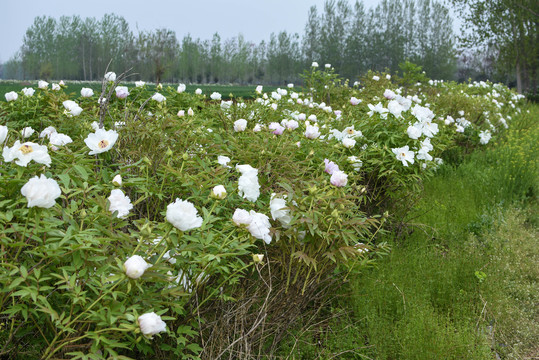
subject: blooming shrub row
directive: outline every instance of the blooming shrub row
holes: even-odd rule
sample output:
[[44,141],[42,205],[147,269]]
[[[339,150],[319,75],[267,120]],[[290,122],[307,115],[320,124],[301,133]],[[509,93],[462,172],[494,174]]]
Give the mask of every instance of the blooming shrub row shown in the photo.
[[367,266],[389,250],[375,235],[397,221],[395,215],[407,207],[410,196],[419,193],[422,180],[437,170],[447,149],[464,146],[473,147],[487,144],[491,137],[507,128],[522,98],[504,87],[487,83],[463,85],[433,81],[417,84],[405,90],[388,74],[369,74],[351,87],[340,79],[329,64],[321,71],[314,62],[312,71],[305,74],[306,89],[299,91],[292,85],[267,94],[258,86],[256,101],[222,100],[220,94],[186,93],[184,84],[150,93],[142,81],[132,88],[119,85],[123,77],[110,72],[105,75],[102,94],[83,88],[79,96],[67,93],[69,84],[39,82],[35,87],[5,94],[6,102],[0,103],[0,144],[4,145],[0,162],[1,328],[2,354],[21,355],[33,352],[47,359],[63,354],[74,358],[132,356],[157,352],[185,358],[203,357],[204,324],[219,316],[214,304],[237,301],[248,283],[263,285],[269,278],[286,293],[304,296],[324,278],[337,276],[341,280],[355,268]]

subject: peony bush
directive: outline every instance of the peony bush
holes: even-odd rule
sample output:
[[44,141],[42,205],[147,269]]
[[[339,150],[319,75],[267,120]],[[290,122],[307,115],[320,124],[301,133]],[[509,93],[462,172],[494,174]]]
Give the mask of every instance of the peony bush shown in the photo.
[[[186,93],[184,84],[149,92],[142,81],[132,88],[120,85],[125,74],[105,73],[101,95],[84,88],[80,94],[68,94],[69,84],[51,88],[43,81],[18,93],[5,94],[6,102],[0,102],[0,143],[3,147],[0,163],[0,313],[1,355],[10,357],[137,358],[151,354],[165,358],[214,358],[237,351],[267,351],[268,342],[276,342],[311,303],[329,292],[362,267],[369,266],[390,250],[376,235],[400,228],[410,205],[421,192],[421,182],[453,157],[455,149],[466,151],[490,144],[493,138],[502,135],[524,99],[503,86],[487,83],[457,84],[425,79],[413,84],[414,77],[369,73],[350,87],[327,63],[323,68],[314,63],[311,71],[304,74],[305,88],[299,91],[293,84],[268,94],[257,86],[255,101],[223,101],[220,94]],[[247,334],[237,332],[230,319],[250,330]]]

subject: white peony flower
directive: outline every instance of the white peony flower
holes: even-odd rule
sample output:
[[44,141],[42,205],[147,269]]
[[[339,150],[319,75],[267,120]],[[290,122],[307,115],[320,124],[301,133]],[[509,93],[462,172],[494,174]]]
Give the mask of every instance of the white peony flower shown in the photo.
[[107,131],[103,129],[98,129],[94,133],[90,133],[84,141],[90,149],[89,155],[105,152],[110,150],[117,140],[118,136],[117,132],[113,130],[109,130]]
[[225,156],[219,155],[217,160],[219,164],[227,167],[231,167],[226,164],[232,160],[229,157]]
[[400,114],[404,111],[404,108],[399,102],[395,100],[391,100],[388,104],[388,111],[392,114],[397,118],[399,118],[403,115]]
[[35,91],[33,88],[23,88],[22,90],[23,94],[27,97],[32,97],[34,95]]
[[38,88],[41,89],[47,89],[49,84],[48,82],[41,80],[39,80],[38,83]]
[[386,89],[384,92],[383,96],[387,99],[390,100],[392,100],[396,98],[396,94],[391,90],[390,89]]
[[11,148],[6,146],[3,150],[3,157],[6,162],[10,162],[16,159],[15,163],[20,166],[26,167],[30,161],[34,161],[38,163],[50,166],[51,162],[51,158],[47,150],[46,146],[31,142],[26,142],[21,144],[18,139]]
[[375,81],[379,81],[380,80],[379,76],[375,76],[377,75],[373,76],[372,80],[373,79]]
[[189,116],[193,116],[194,114],[194,112],[192,108],[190,107],[187,112],[187,113]]
[[73,142],[73,140],[67,135],[55,132],[49,136],[50,145],[51,144],[57,146],[63,146],[65,145]]
[[222,100],[220,105],[221,109],[226,110],[230,108],[233,104],[234,103],[230,100],[231,101],[226,101]]
[[3,125],[0,125],[0,145],[3,144],[8,134],[8,130],[7,126]]
[[255,90],[255,91],[257,94],[261,94],[263,90],[263,86],[262,85],[258,85]]
[[186,85],[182,83],[181,82],[177,88],[177,93],[181,93],[185,91],[186,89]]
[[429,151],[433,150],[433,144],[432,146],[430,138],[425,138],[421,143],[421,147],[427,149],[427,151]]
[[152,99],[158,102],[161,102],[166,101],[166,97],[159,93],[155,93],[152,97]]
[[346,174],[342,171],[338,170],[339,171],[334,171],[330,179],[330,183],[335,186],[338,187],[342,187],[346,186],[347,182],[348,175]]
[[317,126],[308,125],[304,134],[307,138],[311,139],[315,139],[319,137],[321,135]]
[[128,87],[124,86],[118,86],[115,88],[116,96],[117,98],[121,99],[125,99],[129,94]]
[[312,62],[311,67],[315,68],[319,67],[319,64],[316,62]]
[[140,327],[142,334],[146,336],[151,338],[152,336],[157,334],[161,332],[166,332],[166,323],[160,319],[162,318],[153,312],[149,313],[146,313],[138,317],[137,321]]
[[210,96],[211,99],[214,100],[221,100],[221,94],[217,92],[213,92]]
[[422,131],[424,135],[430,138],[437,134],[439,130],[438,128],[438,124],[434,123],[430,121],[427,121],[422,124]]
[[254,168],[247,164],[245,165],[236,165],[236,169],[242,174],[238,180],[238,185],[239,195],[248,200],[252,202],[256,201],[260,194],[260,186],[258,180],[258,169]]
[[356,140],[353,139],[348,137],[344,137],[346,138],[343,138],[342,143],[344,147],[350,149],[354,147],[356,143]]
[[35,130],[33,128],[29,127],[25,127],[22,131],[21,129],[21,134],[23,138],[27,138],[34,134]]
[[175,202],[167,206],[166,219],[175,227],[182,231],[187,231],[196,228],[201,227],[203,220],[198,214],[197,210],[191,202],[178,199],[177,197]]
[[177,114],[178,117],[184,117],[185,115],[185,111],[183,110],[179,110]]
[[349,156],[347,160],[351,163],[354,170],[355,171],[359,171],[361,168],[363,164],[363,163],[358,157],[354,156]]
[[375,113],[379,113],[381,118],[384,119],[388,118],[387,117],[387,114],[389,110],[383,107],[384,106],[380,103],[379,103],[375,106],[371,105],[373,104],[368,104],[368,106],[370,110],[367,114],[370,116],[371,116]]
[[243,119],[239,119],[234,122],[234,130],[237,132],[241,132],[245,130],[247,126],[247,120]]
[[71,116],[79,116],[83,109],[74,101],[71,100],[67,100],[62,103],[64,107],[67,111],[67,114]]
[[238,226],[246,225],[250,224],[252,220],[249,212],[245,210],[241,209],[236,209],[233,215],[232,219],[234,223]]
[[61,88],[59,84],[53,83],[51,87],[53,91],[59,91]]
[[272,238],[270,232],[271,224],[270,224],[268,216],[251,210],[250,212],[251,222],[247,225],[247,229],[251,234],[255,238],[263,240],[266,244],[270,244]]
[[409,137],[410,138],[415,140],[422,136],[422,130],[421,125],[416,123],[416,124],[407,128],[407,133]]
[[434,158],[428,153],[429,151],[430,150],[426,147],[422,147],[421,149],[417,151],[416,158],[419,160],[423,160],[430,161]]
[[30,179],[21,189],[21,194],[26,197],[28,202],[27,207],[34,207],[49,208],[55,205],[57,198],[61,196],[61,190],[57,182],[53,179],[48,178],[41,173],[40,177],[36,176]]
[[429,108],[420,106],[416,104],[412,109],[411,111],[414,116],[422,123],[429,122],[433,120],[435,115],[434,114]]
[[6,101],[9,102],[14,101],[18,99],[18,94],[14,91],[12,91],[7,93],[6,92],[5,97]]
[[290,210],[286,206],[286,200],[282,198],[277,198],[275,193],[272,192],[270,202],[270,210],[273,220],[278,220],[282,225],[286,227],[291,223],[292,217],[290,214]]
[[286,122],[286,128],[290,130],[293,130],[299,127],[299,125],[298,121],[294,120],[288,120],[290,121]]
[[202,89],[198,88],[195,90],[195,94],[198,95],[202,95],[203,92]]
[[116,81],[116,74],[113,72],[107,72],[104,77],[106,81],[112,82]]
[[486,130],[479,132],[480,144],[485,145],[489,142],[492,136],[490,132],[491,131]]
[[408,166],[408,163],[413,164],[414,162],[414,152],[409,150],[409,146],[407,145],[401,148],[393,148],[392,151],[396,156],[397,160],[402,161],[403,166]]
[[351,105],[355,106],[356,105],[357,105],[363,101],[355,97],[351,97],[350,101]]
[[141,256],[137,255],[133,255],[124,262],[124,269],[127,276],[133,279],[137,279],[141,277],[144,273],[151,265],[146,262]]
[[80,92],[81,96],[85,98],[88,98],[93,96],[94,95],[94,91],[90,88],[87,88],[83,87]]
[[113,213],[118,210],[117,218],[124,218],[128,215],[130,210],[134,208],[129,197],[124,194],[122,190],[118,189],[113,189],[108,199],[110,203],[109,210]]

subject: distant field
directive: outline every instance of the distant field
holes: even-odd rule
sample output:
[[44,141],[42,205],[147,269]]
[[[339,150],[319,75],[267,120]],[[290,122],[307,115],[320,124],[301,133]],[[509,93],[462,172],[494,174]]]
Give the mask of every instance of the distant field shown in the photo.
[[[256,85],[231,85],[209,84],[203,85],[186,85],[186,91],[193,94],[197,88],[201,89],[205,95],[209,96],[213,92],[218,92],[222,94],[223,99],[229,99],[233,97],[250,98],[254,98]],[[5,101],[4,94],[11,91],[20,92],[23,88],[28,87],[37,88],[37,80],[31,81],[11,81],[0,81],[0,101]],[[99,92],[101,89],[101,83],[94,81],[90,82],[74,81],[65,81],[67,86],[66,93],[73,93],[75,97],[79,96],[82,87],[92,88],[95,92]],[[273,91],[278,87],[274,86],[264,86],[264,92]],[[131,88],[135,86],[133,82],[121,83]],[[172,84],[163,84],[164,87],[171,86],[175,88],[179,85],[176,83]],[[155,84],[148,84],[149,88],[155,89]]]

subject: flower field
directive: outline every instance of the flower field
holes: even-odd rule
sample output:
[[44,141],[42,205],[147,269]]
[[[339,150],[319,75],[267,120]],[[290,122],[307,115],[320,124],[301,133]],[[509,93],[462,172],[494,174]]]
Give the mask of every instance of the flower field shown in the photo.
[[0,143],[3,147],[0,163],[0,355],[13,357],[94,359],[111,358],[241,358],[242,354],[272,354],[297,318],[309,315],[319,301],[349,278],[387,257],[391,250],[382,235],[401,233],[404,220],[423,191],[423,183],[447,163],[458,163],[463,156],[491,145],[512,127],[512,119],[521,114],[525,99],[502,85],[485,82],[460,84],[426,79],[418,68],[411,67],[400,76],[370,72],[353,85],[339,77],[330,64],[315,64],[303,76],[305,87],[257,88],[248,96],[231,98],[209,88],[186,92],[186,86],[151,86],[143,82],[125,84],[125,74],[106,73],[100,87],[78,89],[74,97],[71,83],[39,81],[18,91],[6,91],[0,106]]

